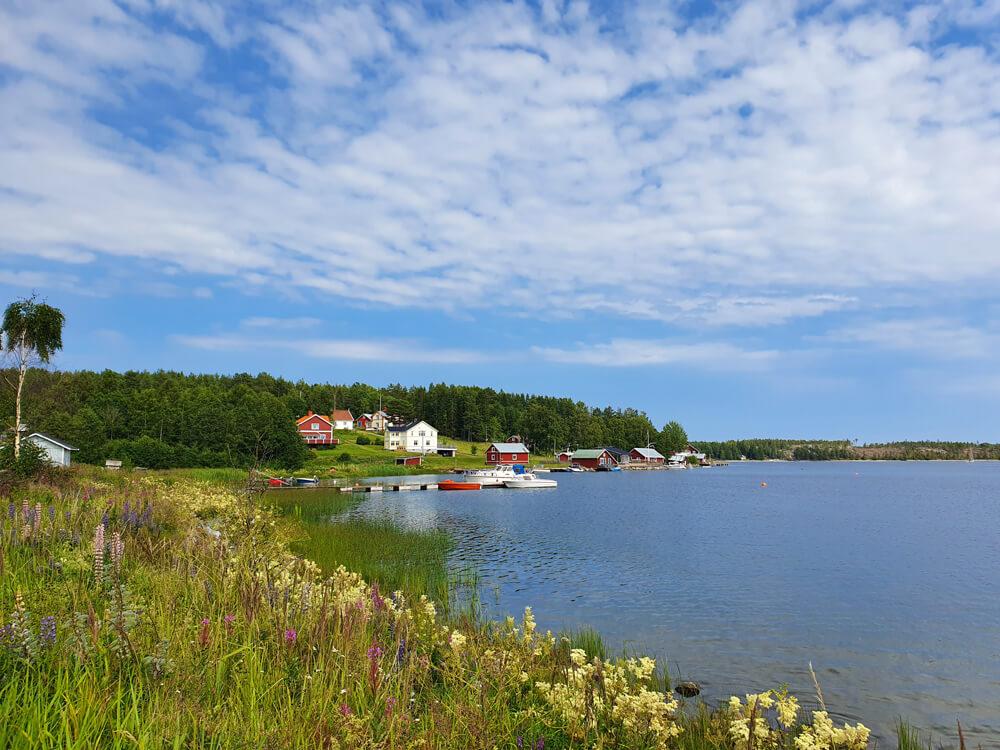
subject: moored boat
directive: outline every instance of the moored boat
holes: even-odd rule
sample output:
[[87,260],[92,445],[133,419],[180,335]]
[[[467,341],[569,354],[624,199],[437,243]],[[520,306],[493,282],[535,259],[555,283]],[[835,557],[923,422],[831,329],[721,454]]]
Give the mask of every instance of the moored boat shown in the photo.
[[544,479],[538,478],[532,473],[526,473],[515,476],[515,478],[506,480],[503,483],[505,487],[515,489],[542,488],[553,488],[558,486],[557,481],[552,479]]
[[468,469],[461,472],[467,482],[474,482],[484,486],[501,486],[508,479],[512,479],[517,476],[512,466],[499,464],[492,467],[484,469]]
[[439,490],[478,490],[482,488],[481,484],[477,482],[459,482],[450,479],[439,482],[437,486]]

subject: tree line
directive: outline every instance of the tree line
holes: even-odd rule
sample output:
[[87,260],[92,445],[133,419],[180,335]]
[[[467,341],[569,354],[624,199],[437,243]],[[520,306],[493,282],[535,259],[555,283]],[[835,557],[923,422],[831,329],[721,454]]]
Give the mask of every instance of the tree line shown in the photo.
[[[380,389],[366,384],[313,384],[260,374],[211,375],[174,372],[54,371],[32,368],[25,377],[23,419],[31,432],[44,432],[67,441],[80,449],[73,460],[99,464],[111,457],[151,468],[246,465],[259,458],[274,466],[299,468],[308,454],[294,423],[309,410],[322,414],[349,408],[354,416],[381,408],[405,420],[422,418],[438,429],[441,435],[473,441],[503,440],[519,434],[533,452],[546,455],[555,449],[612,446],[627,449],[652,444],[667,456],[688,443],[684,429],[674,421],[657,430],[645,414],[634,409],[594,408],[573,399],[503,392],[488,388],[433,383],[426,386],[391,385]],[[0,405],[6,415],[14,413],[13,394],[3,392]]]
[[701,452],[705,452],[717,460],[738,460],[744,457],[751,460],[779,459],[792,460],[956,460],[968,459],[971,455],[978,460],[1000,460],[1000,444],[983,443],[977,444],[953,441],[904,441],[856,445],[850,440],[747,439],[718,442],[695,441],[693,445]]

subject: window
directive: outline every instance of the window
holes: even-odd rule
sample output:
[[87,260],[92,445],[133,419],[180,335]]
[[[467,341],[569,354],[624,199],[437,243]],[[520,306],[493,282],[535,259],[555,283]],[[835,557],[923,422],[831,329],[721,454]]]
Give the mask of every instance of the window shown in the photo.
[[319,423],[315,422],[313,424],[312,422],[311,429],[314,430],[318,430],[320,426]]

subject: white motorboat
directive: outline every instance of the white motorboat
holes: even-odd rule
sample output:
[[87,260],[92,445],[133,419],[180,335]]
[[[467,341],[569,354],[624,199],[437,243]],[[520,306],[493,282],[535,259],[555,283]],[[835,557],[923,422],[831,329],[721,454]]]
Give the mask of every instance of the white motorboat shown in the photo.
[[566,467],[565,466],[565,470],[569,472],[583,472],[585,468],[575,464],[573,464]]
[[467,482],[476,482],[483,486],[502,486],[505,480],[512,479],[517,476],[514,471],[512,465],[496,465],[492,467],[483,469],[466,469],[462,473]]
[[535,488],[553,488],[558,486],[557,481],[552,479],[539,479],[531,472],[518,475],[511,479],[507,479],[503,481],[503,485],[508,488],[520,489]]

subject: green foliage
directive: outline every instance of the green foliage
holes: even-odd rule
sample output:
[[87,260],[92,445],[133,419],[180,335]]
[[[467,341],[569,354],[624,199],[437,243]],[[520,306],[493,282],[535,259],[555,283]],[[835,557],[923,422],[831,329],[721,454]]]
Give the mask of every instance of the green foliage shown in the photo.
[[17,479],[28,479],[40,476],[43,472],[52,470],[52,466],[44,449],[32,441],[22,440],[19,455],[15,458],[13,442],[5,441],[0,447],[0,469],[10,472]]
[[688,444],[688,437],[686,432],[682,426],[676,421],[671,421],[665,425],[656,438],[656,447],[659,452],[666,457],[685,449]]
[[372,441],[368,436],[362,435],[358,435],[356,439],[356,445],[371,445]]
[[61,311],[44,303],[35,302],[37,297],[33,296],[29,299],[23,299],[12,303],[6,308],[0,329],[6,338],[4,345],[7,352],[12,352],[21,347],[37,355],[41,361],[47,363],[53,353],[62,349],[62,330],[66,319]]
[[337,462],[341,464],[348,464],[352,462],[352,458],[351,454],[345,451],[339,454],[337,458]]

